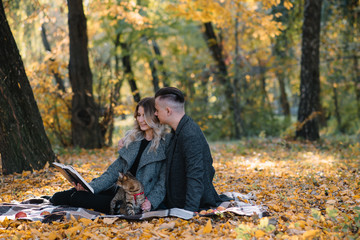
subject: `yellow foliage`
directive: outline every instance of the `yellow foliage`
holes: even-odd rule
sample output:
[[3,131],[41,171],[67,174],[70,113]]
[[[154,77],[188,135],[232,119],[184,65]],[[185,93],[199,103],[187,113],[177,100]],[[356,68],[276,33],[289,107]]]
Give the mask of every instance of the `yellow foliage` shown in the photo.
[[92,14],[96,14],[97,18],[108,17],[113,20],[109,22],[109,26],[113,26],[117,25],[119,20],[123,20],[129,24],[132,27],[137,30],[142,30],[150,26],[151,22],[149,18],[140,13],[142,11],[146,11],[146,7],[142,6],[136,4],[136,2],[130,1],[122,1],[118,4],[104,4],[101,2],[95,1],[91,1],[90,7],[92,10]]

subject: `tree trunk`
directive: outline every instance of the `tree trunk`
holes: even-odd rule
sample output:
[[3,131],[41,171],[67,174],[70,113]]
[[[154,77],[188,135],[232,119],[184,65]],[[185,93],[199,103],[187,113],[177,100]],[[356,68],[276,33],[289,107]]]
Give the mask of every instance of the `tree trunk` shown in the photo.
[[103,140],[100,129],[98,111],[93,97],[92,82],[92,76],[89,64],[87,47],[88,45],[86,19],[84,14],[82,0],[68,0],[68,6],[69,10],[68,17],[70,44],[70,52],[69,75],[73,93],[72,104],[72,139],[74,146],[91,149],[95,148],[99,148],[103,146]]
[[132,93],[134,100],[134,101],[138,103],[140,100],[140,94],[138,89],[134,78],[134,74],[132,70],[131,65],[130,57],[129,48],[128,44],[124,43],[121,43],[121,46],[123,51],[123,55],[122,59],[123,65],[125,69],[124,72],[125,72],[125,76],[127,79],[129,83]]
[[356,51],[354,50],[353,64],[354,72],[354,83],[355,91],[357,106],[357,113],[359,120],[360,118],[360,73],[358,61],[356,54]]
[[285,87],[285,77],[283,72],[277,71],[276,70],[276,75],[279,83],[280,95],[280,102],[284,116],[286,117],[290,117],[290,108],[286,92]]
[[341,117],[339,109],[338,101],[338,97],[337,88],[336,84],[332,84],[333,96],[334,103],[335,109],[335,116],[337,121],[338,127],[338,129],[342,132],[343,132],[342,130]]
[[15,172],[21,173],[23,170],[42,169],[47,162],[52,163],[56,158],[52,150],[51,145],[46,135],[41,116],[36,103],[30,84],[26,75],[23,63],[6,18],[2,1],[0,0],[0,97],[0,151],[3,174],[9,174]]
[[[157,68],[155,64],[156,60],[156,58],[151,56],[149,56],[149,64],[151,71],[153,82],[152,80],[153,84],[154,93],[155,93],[160,89],[159,84],[159,80]],[[142,38],[142,40],[146,46],[150,48],[150,46],[148,42],[148,38],[144,35]]]
[[[208,47],[212,54],[213,58],[217,64],[219,72],[218,72],[216,77],[219,82],[225,87],[225,96],[230,112],[233,116],[234,122],[239,121],[237,120],[241,118],[235,114],[239,114],[239,112],[235,110],[237,106],[233,99],[234,97],[234,90],[229,78],[227,68],[222,54],[222,50],[218,41],[211,22],[206,22],[208,23],[204,23],[205,30],[204,32],[204,36],[207,41]],[[234,124],[234,133],[235,133],[233,137],[240,136],[240,130],[238,124]]]
[[156,40],[153,39],[152,42],[153,48],[158,60],[158,62],[160,66],[160,68],[163,78],[162,83],[163,81],[163,86],[166,87],[170,86],[170,81],[169,83],[168,75],[165,69],[163,58],[161,54],[160,48],[159,47],[156,41]]
[[115,65],[114,67],[115,71],[115,75],[116,81],[114,86],[111,91],[109,108],[107,108],[105,112],[104,119],[100,124],[101,124],[102,133],[105,139],[105,135],[107,131],[108,133],[108,141],[107,145],[111,147],[113,143],[112,140],[114,128],[114,108],[118,106],[119,105],[120,93],[121,88],[123,83],[123,78],[120,77],[120,58],[118,54],[117,55],[117,50],[120,46],[120,39],[121,35],[119,32],[116,36],[114,43],[115,61]]
[[[239,12],[238,15],[235,20],[235,32],[234,36],[235,40],[235,69],[234,84],[233,82],[234,88],[234,100],[233,98],[235,108],[234,111],[235,111],[234,116],[236,116],[235,123],[237,125],[238,125],[237,129],[239,129],[238,132],[235,132],[235,137],[236,139],[240,139],[242,135],[246,135],[246,129],[242,114],[242,97],[241,99],[242,92],[241,75],[240,77],[241,62],[239,42]],[[240,131],[241,128],[241,133]]]
[[283,66],[287,60],[287,53],[290,51],[287,37],[286,32],[283,32],[280,36],[276,37],[274,46],[273,50],[273,54],[275,55],[278,60],[277,62],[278,66],[275,73],[279,84],[280,95],[280,99],[279,100],[281,105],[282,111],[285,117],[290,117],[290,107],[288,99],[286,92],[285,83],[286,76],[285,69],[284,67],[280,68],[278,67],[282,66]]
[[[46,51],[51,52],[51,48],[47,38],[45,26],[43,23],[41,26],[41,33],[42,41]],[[54,77],[57,84],[58,89],[62,91],[64,93],[66,92],[63,80],[58,72],[56,72],[53,70],[51,70],[52,73]],[[51,58],[50,57],[50,60],[53,64],[55,61],[55,59]]]
[[118,46],[119,48],[120,46],[120,33],[117,33],[114,45],[115,49],[115,71],[116,81],[111,98],[111,105],[110,105],[112,116],[112,120],[110,123],[108,131],[109,131],[108,141],[108,145],[112,147],[112,139],[114,128],[114,113],[113,109],[119,105],[120,93],[121,88],[123,83],[123,78],[120,78],[120,58],[117,53]]
[[[359,13],[360,2],[356,0],[352,0],[347,2],[348,14],[345,15],[345,18],[347,18],[349,23],[352,30],[352,32],[349,28],[349,34],[351,39],[350,41],[355,44],[358,34],[359,36],[359,30],[358,26],[360,25],[360,11]],[[358,48],[353,48],[352,52],[353,56],[353,65],[354,73],[353,77],[355,86],[355,91],[357,103],[357,113],[359,120],[360,118],[360,68],[358,60],[358,56],[359,52],[358,53]]]
[[320,90],[319,67],[320,29],[322,0],[312,1],[314,0],[305,0],[304,11],[304,20],[302,30],[302,45],[301,68],[301,72],[300,97],[300,101],[298,113],[298,126],[296,132],[296,137],[300,137],[311,141],[319,139],[318,115],[320,114]]
[[155,60],[153,59],[152,58],[149,62],[149,63],[151,70],[153,81],[154,93],[155,93],[160,89],[159,84],[159,80],[157,72],[157,69],[155,65]]

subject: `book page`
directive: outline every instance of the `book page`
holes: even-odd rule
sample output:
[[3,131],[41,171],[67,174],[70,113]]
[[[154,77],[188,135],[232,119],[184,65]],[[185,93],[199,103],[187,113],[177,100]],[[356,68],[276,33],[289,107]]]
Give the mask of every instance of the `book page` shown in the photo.
[[78,183],[79,183],[87,190],[93,193],[94,193],[94,191],[93,189],[81,176],[73,167],[68,165],[64,165],[60,163],[53,163],[53,164],[62,174],[69,182],[77,184]]

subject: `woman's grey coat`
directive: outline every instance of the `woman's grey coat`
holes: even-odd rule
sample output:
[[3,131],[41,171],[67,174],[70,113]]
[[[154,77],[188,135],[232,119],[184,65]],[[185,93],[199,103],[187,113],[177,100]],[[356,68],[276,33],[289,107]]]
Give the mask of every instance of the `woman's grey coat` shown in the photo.
[[[166,158],[165,153],[165,140],[162,139],[156,152],[152,151],[148,152],[151,145],[151,141],[147,146],[140,159],[139,165],[136,173],[136,177],[144,186],[144,193],[145,195],[151,203],[152,209],[156,209],[163,200],[165,196],[165,162]],[[116,182],[119,176],[119,172],[126,173],[131,167],[134,162],[140,147],[141,141],[136,141],[129,144],[128,148],[124,147],[118,151],[119,156],[100,177],[94,179],[89,183],[94,190],[95,195],[96,194],[109,188]]]

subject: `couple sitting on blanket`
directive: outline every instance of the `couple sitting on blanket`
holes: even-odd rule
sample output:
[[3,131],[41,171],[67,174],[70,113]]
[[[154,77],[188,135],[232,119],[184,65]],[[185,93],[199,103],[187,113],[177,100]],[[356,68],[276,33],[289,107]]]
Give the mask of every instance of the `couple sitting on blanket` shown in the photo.
[[[134,116],[136,120],[135,128],[130,130],[120,142],[119,156],[100,177],[94,179],[89,183],[94,190],[94,195],[82,188],[80,184],[69,190],[55,193],[49,201],[56,205],[70,205],[76,207],[90,208],[100,212],[109,213],[110,203],[116,192],[114,187],[120,173],[130,171],[144,186],[144,193],[147,198],[140,208],[145,211],[176,207],[195,212],[200,210],[218,206],[221,202],[230,200],[224,196],[219,196],[214,188],[212,181],[215,171],[212,165],[213,162],[208,144],[200,128],[190,117],[185,114],[184,106],[185,102],[183,93],[179,89],[172,87],[166,87],[157,91],[154,98],[150,97],[142,99],[137,105]],[[171,134],[166,134],[164,123],[172,128]]]

